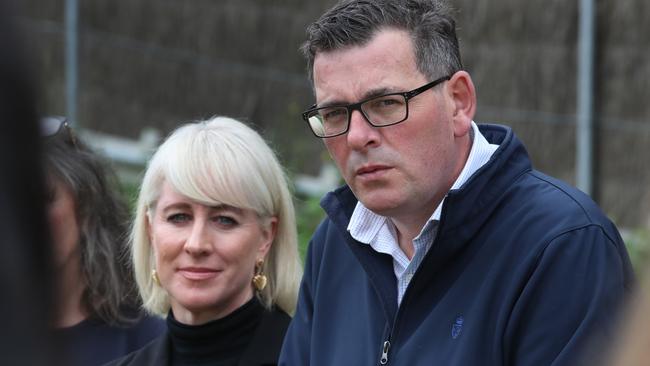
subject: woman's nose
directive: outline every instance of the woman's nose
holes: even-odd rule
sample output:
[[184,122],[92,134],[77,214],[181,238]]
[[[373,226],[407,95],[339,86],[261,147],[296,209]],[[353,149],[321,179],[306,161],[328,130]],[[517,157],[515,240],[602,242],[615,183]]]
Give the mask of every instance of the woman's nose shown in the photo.
[[209,234],[206,220],[202,219],[196,219],[193,223],[190,234],[185,243],[184,249],[189,253],[195,255],[199,255],[209,253],[213,247],[213,243],[211,242],[211,238]]

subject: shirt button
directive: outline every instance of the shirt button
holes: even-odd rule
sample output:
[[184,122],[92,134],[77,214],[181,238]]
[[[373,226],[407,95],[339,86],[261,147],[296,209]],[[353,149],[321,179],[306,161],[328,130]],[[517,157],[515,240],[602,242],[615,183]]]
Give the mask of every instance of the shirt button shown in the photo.
[[410,282],[413,277],[413,274],[409,273],[410,274],[406,274],[405,279],[408,282]]

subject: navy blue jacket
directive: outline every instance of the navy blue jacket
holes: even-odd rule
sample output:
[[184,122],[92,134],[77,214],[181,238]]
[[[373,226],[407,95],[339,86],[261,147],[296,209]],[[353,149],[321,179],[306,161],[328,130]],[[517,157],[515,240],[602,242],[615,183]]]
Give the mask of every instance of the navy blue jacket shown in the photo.
[[280,360],[282,365],[437,365],[574,365],[580,352],[594,335],[608,334],[615,310],[630,289],[633,275],[628,256],[617,230],[589,197],[564,183],[532,169],[526,150],[508,127],[481,124],[480,130],[489,142],[500,146],[489,161],[459,189],[449,192],[443,206],[437,237],[413,278],[398,309],[396,297],[396,282],[391,258],[355,241],[346,229],[357,200],[348,187],[342,187],[324,197],[321,203],[328,216],[315,232],[309,247],[297,310],[286,336]]
[[90,366],[103,365],[108,362],[119,358],[144,346],[165,332],[166,328],[164,320],[158,317],[143,315],[141,319],[135,324],[125,327],[111,326],[98,319],[92,318],[87,319],[72,327],[54,329],[53,336],[55,343],[65,359],[55,364],[70,366]]

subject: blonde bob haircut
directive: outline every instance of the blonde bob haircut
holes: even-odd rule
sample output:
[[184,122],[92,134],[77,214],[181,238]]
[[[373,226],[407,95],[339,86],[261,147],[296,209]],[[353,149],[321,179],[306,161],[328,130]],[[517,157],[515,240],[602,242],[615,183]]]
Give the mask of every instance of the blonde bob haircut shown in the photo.
[[291,315],[295,309],[299,283],[302,273],[297,247],[297,238],[294,209],[285,174],[274,153],[258,133],[239,121],[224,117],[215,117],[208,120],[184,125],[174,131],[158,149],[149,162],[141,185],[131,237],[131,251],[136,281],[144,308],[152,313],[164,316],[169,312],[170,304],[168,292],[154,282],[151,275],[155,265],[154,255],[147,229],[149,219],[154,212],[163,182],[167,182],[179,193],[199,203],[211,206],[224,204],[256,212],[262,223],[265,218],[276,217],[278,221],[276,235],[265,260],[263,271],[268,279],[267,285],[257,296],[267,309],[275,305]]

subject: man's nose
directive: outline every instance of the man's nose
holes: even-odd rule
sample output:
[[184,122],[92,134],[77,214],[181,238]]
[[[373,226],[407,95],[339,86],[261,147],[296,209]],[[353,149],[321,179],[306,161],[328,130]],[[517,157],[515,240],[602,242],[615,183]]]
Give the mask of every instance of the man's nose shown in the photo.
[[347,141],[351,149],[358,150],[363,150],[374,147],[380,143],[380,133],[376,127],[372,126],[360,110],[352,110],[350,117],[349,128],[347,134]]

